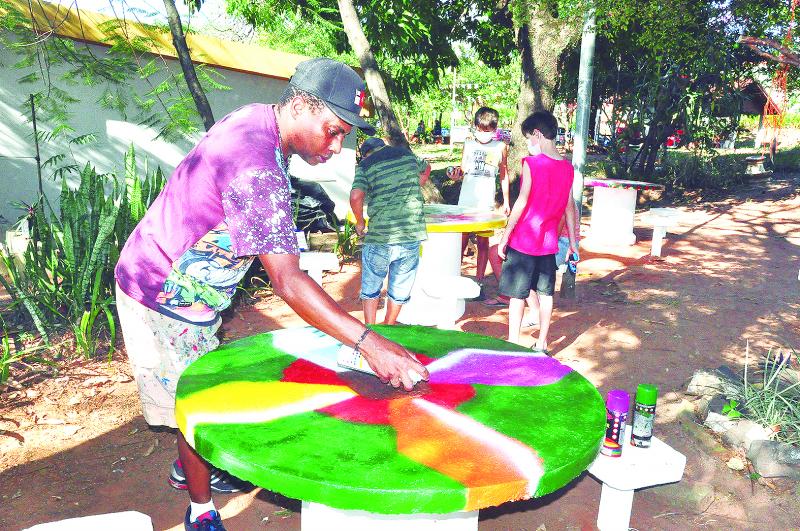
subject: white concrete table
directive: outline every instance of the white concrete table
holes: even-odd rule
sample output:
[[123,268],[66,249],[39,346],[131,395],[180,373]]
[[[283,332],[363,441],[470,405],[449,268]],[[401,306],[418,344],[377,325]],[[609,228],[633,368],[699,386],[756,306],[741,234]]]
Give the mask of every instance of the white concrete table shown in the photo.
[[639,181],[608,179],[587,179],[583,185],[587,187],[594,187],[594,195],[592,203],[590,232],[588,240],[593,244],[616,246],[631,246],[637,241],[633,230],[637,194],[639,190],[664,190],[663,185]]
[[[426,227],[428,232],[428,239],[422,243],[420,260],[414,285],[412,289],[410,301],[402,307],[397,321],[407,324],[448,327],[464,314],[465,308],[464,299],[475,295],[475,283],[468,279],[454,280],[461,277],[461,255],[462,233],[479,232],[504,227],[506,223],[506,217],[501,214],[462,207],[454,205],[432,204],[425,206]],[[431,286],[437,283],[449,286],[450,292],[444,297],[437,297]]]
[[389,387],[374,376],[345,369],[336,363],[342,343],[310,327],[292,328],[256,335],[226,344],[195,361],[182,373],[176,393],[176,421],[187,442],[211,463],[252,484],[303,501],[300,526],[303,531],[457,531],[478,531],[478,510],[548,494],[569,483],[592,463],[605,434],[605,406],[596,387],[569,367],[552,358],[495,338],[419,326],[375,325],[373,331],[415,352],[431,374],[428,383],[420,382],[412,392]]
[[652,486],[680,481],[684,472],[686,457],[654,436],[650,448],[640,448],[630,445],[631,426],[627,426],[621,457],[611,457],[599,454],[594,462],[588,467],[588,472],[603,484],[597,522],[597,526],[600,531],[628,531],[634,494],[636,490]]

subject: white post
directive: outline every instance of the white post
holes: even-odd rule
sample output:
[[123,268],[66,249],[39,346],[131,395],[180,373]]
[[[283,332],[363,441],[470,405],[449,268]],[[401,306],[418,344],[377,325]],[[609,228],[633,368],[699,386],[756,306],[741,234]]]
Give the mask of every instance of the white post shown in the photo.
[[449,153],[452,157],[453,149],[453,131],[455,127],[456,115],[456,91],[457,73],[457,69],[454,67],[452,68],[453,76],[451,99],[451,108],[450,131]]
[[[589,122],[591,114],[591,99],[593,79],[593,62],[595,43],[595,27],[594,8],[590,7],[585,19],[581,44],[581,49],[578,84],[575,139],[574,137],[572,164],[575,170],[575,176],[572,189],[572,196],[578,207],[579,216],[582,211],[583,185],[583,173],[585,164]],[[597,126],[595,126],[595,136],[597,133]]]
[[651,256],[660,257],[661,255],[663,240],[666,234],[666,227],[664,226],[655,225],[653,230],[653,234],[651,248]]
[[600,504],[597,521],[597,526],[600,531],[628,531],[629,527],[633,498],[634,494],[634,490],[618,490],[604,483],[602,487]]

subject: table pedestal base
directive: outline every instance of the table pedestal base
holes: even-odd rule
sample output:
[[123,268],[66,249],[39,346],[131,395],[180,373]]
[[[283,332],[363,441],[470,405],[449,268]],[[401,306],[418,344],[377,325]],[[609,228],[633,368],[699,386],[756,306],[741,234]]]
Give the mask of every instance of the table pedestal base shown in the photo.
[[600,531],[628,531],[630,519],[634,494],[634,490],[622,490],[616,489],[604,483],[601,490],[601,497],[597,521],[597,526]]
[[406,531],[410,530],[419,531],[478,531],[478,511],[452,513],[448,514],[421,514],[391,515],[372,513],[366,511],[337,509],[321,504],[303,501],[302,505],[301,520],[301,531],[327,531],[333,529],[338,529],[350,531]]
[[463,298],[456,297],[450,298],[438,298],[430,296],[424,289],[428,282],[449,278],[459,277],[461,270],[461,233],[439,233],[433,232],[428,234],[428,239],[422,243],[422,249],[414,285],[411,294],[409,302],[403,306],[398,317],[398,321],[405,324],[429,326],[435,326],[443,322],[449,322],[453,323],[462,316],[465,310],[465,304]]
[[592,244],[603,245],[629,246],[635,244],[636,238],[633,232],[637,190],[628,188],[617,188],[595,187],[592,204],[591,221],[589,239]]

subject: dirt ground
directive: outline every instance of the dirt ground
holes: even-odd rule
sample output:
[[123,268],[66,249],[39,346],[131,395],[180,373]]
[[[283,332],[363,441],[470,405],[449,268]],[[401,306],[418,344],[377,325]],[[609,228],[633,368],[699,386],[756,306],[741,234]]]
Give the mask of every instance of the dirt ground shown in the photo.
[[[681,204],[682,217],[665,242],[662,261],[648,258],[651,232],[638,212],[636,246],[610,252],[583,246],[576,300],[557,300],[550,341],[555,357],[582,373],[604,393],[615,387],[633,390],[639,382],[653,382],[660,388],[656,435],[688,456],[684,478],[680,483],[642,490],[635,495],[631,525],[634,529],[800,529],[800,487],[790,480],[750,480],[745,472],[732,471],[724,463],[734,454],[688,420],[694,404],[682,391],[694,370],[726,364],[740,367],[748,342],[752,353],[761,354],[774,347],[800,347],[800,252],[800,174],[751,181],[728,196]],[[175,456],[173,433],[150,431],[139,414],[137,394],[122,352],[111,363],[76,360],[59,368],[56,378],[22,367],[14,372],[12,385],[0,390],[0,530],[15,530],[48,520],[134,509],[152,516],[157,530],[180,530],[188,496],[167,486],[168,467]],[[481,511],[480,530],[594,530],[601,485],[585,473],[563,489],[548,497]],[[260,489],[247,494],[215,496],[229,530],[295,530],[300,528],[299,502]],[[300,322],[280,299],[265,299],[251,307],[239,307],[223,327],[227,340]],[[351,313],[360,318],[358,265],[346,264],[339,273],[325,275],[323,287]],[[504,337],[507,312],[471,302],[458,325],[462,330]],[[474,274],[472,258],[466,258],[464,274]]]

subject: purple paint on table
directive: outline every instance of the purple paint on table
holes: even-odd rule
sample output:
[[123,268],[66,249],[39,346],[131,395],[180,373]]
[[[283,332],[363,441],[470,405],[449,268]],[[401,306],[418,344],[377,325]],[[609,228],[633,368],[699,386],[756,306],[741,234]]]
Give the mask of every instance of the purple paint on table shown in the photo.
[[521,353],[466,349],[452,352],[427,366],[430,373],[430,383],[467,384],[475,384],[517,386],[536,386],[552,384],[558,381],[572,370],[551,357]]
[[464,213],[460,214],[444,213],[428,213],[426,216],[426,223],[444,223],[471,222],[490,221],[494,219],[491,214],[483,213]]

